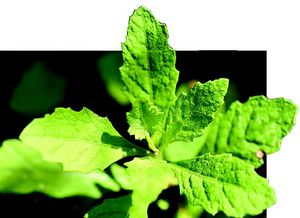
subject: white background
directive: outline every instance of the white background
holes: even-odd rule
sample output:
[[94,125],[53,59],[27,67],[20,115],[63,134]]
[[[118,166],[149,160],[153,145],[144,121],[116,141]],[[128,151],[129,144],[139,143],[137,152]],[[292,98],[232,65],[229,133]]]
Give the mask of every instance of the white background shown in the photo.
[[[5,4],[0,3],[0,50],[120,50],[120,43],[124,41],[125,37],[128,19],[132,12],[141,5],[148,7],[160,21],[167,24],[170,37],[169,41],[172,47],[177,50],[267,50],[267,59],[268,75],[267,92],[269,97],[287,97],[300,105],[300,81],[298,77],[300,70],[300,36],[299,32],[300,26],[300,8],[295,1],[271,1],[257,0],[245,1],[241,0],[237,1],[187,1],[136,1],[130,0],[108,1],[104,4],[100,0],[96,1],[58,1],[54,0],[50,1],[16,1],[12,0]],[[299,132],[300,121],[298,118],[298,126],[284,139],[281,151],[268,157],[268,179],[276,191],[278,200],[277,204],[268,210],[268,217],[272,218],[293,217],[299,216],[300,181],[299,176],[300,157]]]

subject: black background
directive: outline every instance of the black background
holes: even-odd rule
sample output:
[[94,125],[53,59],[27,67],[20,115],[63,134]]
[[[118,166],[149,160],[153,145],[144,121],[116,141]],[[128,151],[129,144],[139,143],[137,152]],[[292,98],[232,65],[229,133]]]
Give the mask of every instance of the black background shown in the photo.
[[[37,61],[43,61],[51,71],[64,76],[67,80],[65,97],[63,102],[56,106],[70,107],[74,110],[79,110],[84,106],[101,116],[107,116],[113,124],[116,129],[126,138],[132,142],[133,138],[128,136],[127,130],[128,126],[126,120],[125,112],[130,110],[130,106],[121,106],[112,99],[107,93],[104,85],[99,75],[97,67],[97,60],[107,53],[103,51],[0,51],[0,79],[1,83],[0,88],[0,141],[10,138],[17,138],[22,130],[34,117],[19,114],[11,110],[9,106],[9,102],[14,89],[22,77],[22,75],[31,65]],[[180,73],[178,84],[192,80],[196,80],[203,82],[223,77],[230,79],[230,83],[234,83],[237,88],[239,95],[239,100],[243,102],[247,100],[250,96],[266,94],[266,51],[176,51],[177,61],[176,66]],[[41,194],[24,195],[2,194],[0,197],[0,217],[7,213],[7,217],[15,217],[18,215],[34,217],[82,217],[86,209],[97,203],[90,199],[77,197],[59,200],[49,198]],[[175,201],[172,203],[169,211],[162,213],[152,204],[149,209],[149,217],[170,217],[173,212],[177,209],[177,202],[183,199],[172,191],[166,191],[161,195]],[[258,171],[262,176],[266,176],[266,169],[264,164]],[[266,217],[264,213],[259,217]],[[40,114],[35,117],[44,116]]]

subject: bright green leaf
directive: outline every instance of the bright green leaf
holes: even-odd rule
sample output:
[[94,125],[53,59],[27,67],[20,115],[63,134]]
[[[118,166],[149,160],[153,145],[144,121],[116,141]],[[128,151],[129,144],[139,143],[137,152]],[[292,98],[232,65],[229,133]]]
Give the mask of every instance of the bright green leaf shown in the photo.
[[119,52],[110,52],[99,59],[98,63],[98,67],[100,75],[103,80],[105,85],[108,92],[118,103],[122,105],[126,105],[130,103],[123,91],[124,85],[123,80],[122,82],[119,68],[122,64],[122,54]]
[[146,138],[148,135],[152,137],[151,141],[152,140],[154,144],[158,145],[162,132],[163,134],[162,124],[164,113],[160,112],[157,107],[152,105],[152,106],[146,103],[140,103],[139,106],[133,107],[132,111],[131,112],[127,114],[127,118],[130,125],[128,131],[131,135],[135,135],[135,138],[140,140]]
[[106,174],[100,171],[96,171],[88,173],[70,172],[64,172],[61,164],[45,161],[42,157],[40,153],[18,140],[13,139],[5,141],[0,149],[0,193],[9,193],[26,194],[34,192],[41,192],[52,197],[61,198],[73,196],[85,196],[93,198],[98,198],[102,196],[102,194],[96,185],[99,185],[107,189],[114,191],[119,191],[120,187]]
[[[161,149],[163,153],[164,158],[169,161],[173,162],[190,159],[196,157],[203,151],[205,153],[210,152],[203,148],[206,141],[206,137],[211,137],[212,135],[210,132],[214,125],[219,116],[218,114],[224,112],[226,109],[226,105],[227,107],[237,98],[236,88],[234,84],[230,83],[227,94],[225,95],[224,100],[225,101],[222,107],[215,113],[215,117],[214,119],[205,130],[203,135],[197,138],[194,138],[193,141],[176,141],[170,144],[168,144]],[[191,88],[191,87],[195,85],[196,81],[191,81],[188,83],[183,83],[181,88],[177,90],[177,93],[180,94],[183,92],[188,92]]]
[[118,198],[107,199],[101,204],[91,209],[85,216],[85,218],[128,218],[133,216],[129,216],[129,210],[132,205],[132,194],[129,194]]
[[116,161],[127,156],[139,155],[143,155],[147,154],[144,150],[133,145],[124,139],[113,127],[109,120],[98,116],[88,109],[84,108],[78,112],[74,111],[69,108],[57,108],[53,114],[41,118],[35,119],[24,129],[20,136],[22,141],[40,152],[46,160],[62,163],[65,171],[70,171],[89,172],[98,169],[102,170]]
[[268,184],[267,180],[259,176],[255,171],[253,166],[238,158],[234,157],[230,154],[212,155],[206,154],[199,157],[189,160],[179,162],[173,168],[179,182],[181,192],[185,195],[190,203],[194,205],[198,205],[202,207],[211,214],[215,214],[219,211],[223,211],[227,216],[238,217],[242,217],[247,214],[255,215],[259,214],[265,209],[274,204],[276,200],[274,191]]
[[57,75],[49,71],[43,63],[37,62],[27,71],[24,74],[22,78],[17,86],[14,91],[10,102],[10,106],[14,111],[25,114],[30,115],[42,114],[47,112],[53,108],[61,102],[64,98],[65,80],[62,76]]
[[176,62],[175,52],[168,44],[168,35],[166,26],[155,19],[151,12],[143,7],[141,7],[135,11],[129,20],[126,42],[122,44],[122,47],[124,63],[120,70],[129,95],[132,102],[136,100],[141,101],[148,100],[152,102],[161,109],[168,108],[171,102],[176,101],[175,91],[178,78],[178,72],[175,67],[175,60]]
[[168,201],[163,199],[159,199],[158,201],[157,199],[157,205],[160,209],[165,211],[169,209],[170,205]]
[[186,205],[184,205],[178,209],[176,214],[175,217],[176,218],[207,218],[206,216],[201,216],[204,211],[202,207],[189,204],[190,203],[186,203]]
[[297,107],[290,101],[282,98],[274,99],[268,99],[263,96],[255,96],[257,97],[252,97],[245,103],[236,102],[232,104],[226,113],[219,113],[210,127],[206,137],[205,147],[200,152],[205,153],[209,152],[214,153],[221,153],[228,152],[251,162],[256,167],[260,166],[263,162],[261,154],[263,155],[262,151],[268,154],[274,153],[280,149],[281,141],[283,137],[287,135],[295,123],[295,119]]
[[120,166],[112,165],[112,171],[113,175],[116,179],[121,185],[125,189],[132,190],[132,194],[131,198],[132,202],[128,212],[128,217],[133,218],[147,218],[147,210],[149,205],[156,200],[160,193],[165,189],[172,185],[176,185],[177,181],[169,165],[164,161],[159,159],[149,158],[135,158],[134,160],[125,164],[128,168],[120,168]]
[[[122,78],[125,84],[126,92],[133,106],[133,110],[128,115],[128,119],[130,126],[136,126],[130,130],[130,134],[138,135],[137,139],[146,138],[147,132],[152,138],[151,130],[143,122],[135,121],[132,118],[139,120],[152,115],[153,109],[155,113],[163,113],[166,118],[170,106],[173,105],[176,99],[175,91],[179,73],[175,67],[175,63],[176,59],[175,52],[168,44],[168,35],[166,26],[156,20],[149,10],[143,7],[139,7],[129,19],[128,30],[126,40],[122,45],[124,64],[120,69]],[[152,109],[147,111],[141,109],[141,104],[149,105]],[[154,119],[156,121],[155,126],[159,125],[162,126],[160,115]],[[150,115],[142,113],[151,111]],[[137,122],[139,125],[137,128]]]
[[192,142],[178,141],[171,143],[164,147],[163,148],[162,152],[163,152],[164,159],[171,162],[176,162],[178,161],[190,159],[198,156],[202,148],[205,141],[205,137],[198,137],[200,138],[195,138]]
[[162,140],[162,147],[172,142],[177,141],[191,141],[195,138],[199,137],[204,134],[205,129],[212,121],[214,117],[214,113],[222,106],[224,97],[227,91],[228,85],[228,79],[220,79],[213,81],[209,81],[203,84],[197,82],[195,86],[187,93],[182,93],[178,98],[174,106],[170,110],[165,133]]

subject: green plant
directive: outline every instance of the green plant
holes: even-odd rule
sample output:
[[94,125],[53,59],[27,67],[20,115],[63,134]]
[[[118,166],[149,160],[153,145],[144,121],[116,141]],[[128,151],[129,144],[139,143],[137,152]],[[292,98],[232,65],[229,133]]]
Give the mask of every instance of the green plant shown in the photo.
[[[138,140],[146,140],[149,149],[142,148],[124,139],[114,128],[108,119],[99,117],[87,108],[77,112],[67,108],[57,108],[53,114],[33,120],[21,133],[19,139],[12,139],[4,141],[0,151],[0,192],[24,194],[35,192],[40,192],[56,198],[64,198],[72,196],[83,196],[98,199],[106,192],[119,192],[122,188],[130,192],[120,197],[106,199],[99,205],[87,212],[86,217],[147,217],[147,210],[150,203],[154,202],[162,191],[170,187],[179,185],[181,193],[185,195],[189,204],[185,207],[188,213],[199,215],[204,210],[212,215],[220,211],[228,216],[239,217],[258,214],[275,203],[275,194],[266,179],[256,174],[255,169],[263,164],[262,153],[270,154],[279,150],[282,138],[290,131],[295,122],[296,106],[290,101],[282,98],[276,99],[268,99],[263,96],[252,97],[246,103],[234,102],[227,111],[222,107],[228,86],[228,79],[220,79],[202,84],[198,81],[191,90],[176,97],[176,86],[179,74],[175,67],[175,52],[168,44],[168,33],[165,25],[158,22],[146,8],[140,6],[130,18],[126,40],[122,45],[124,63],[120,70],[124,87],[121,91],[132,104],[132,110],[126,114],[129,125],[128,132]],[[115,163],[126,157],[135,157],[122,166]],[[167,202],[159,201],[160,208],[167,208]],[[179,210],[177,217],[185,216]]]

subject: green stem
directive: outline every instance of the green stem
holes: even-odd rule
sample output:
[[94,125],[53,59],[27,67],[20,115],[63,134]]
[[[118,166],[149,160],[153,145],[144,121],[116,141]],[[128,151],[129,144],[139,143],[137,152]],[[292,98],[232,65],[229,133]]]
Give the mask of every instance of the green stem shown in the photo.
[[146,135],[146,141],[147,139],[149,149],[153,151],[155,155],[159,153],[159,149],[155,146],[148,132]]

